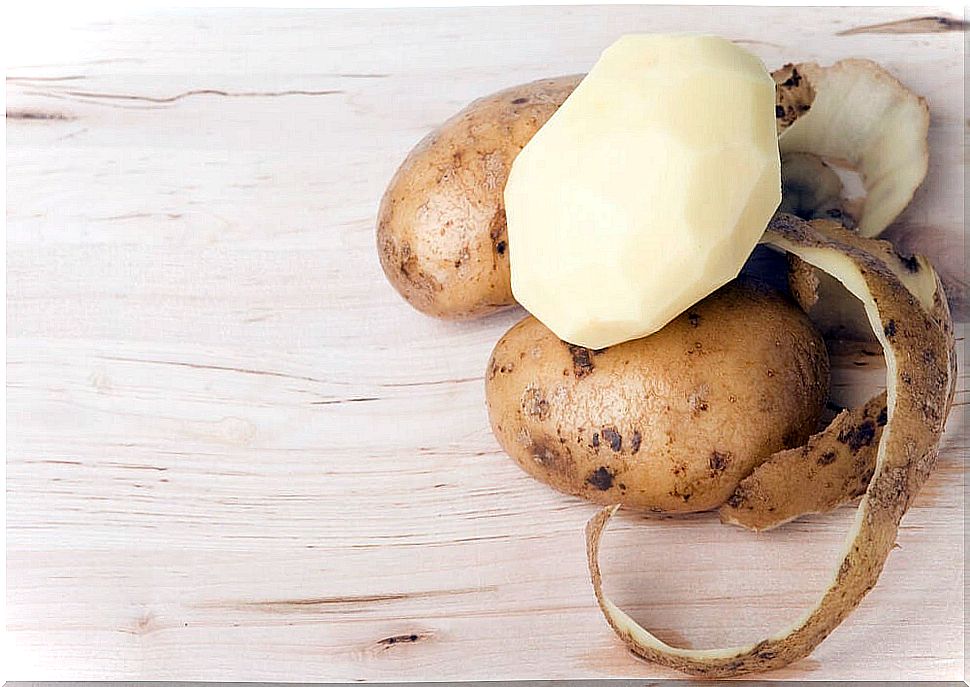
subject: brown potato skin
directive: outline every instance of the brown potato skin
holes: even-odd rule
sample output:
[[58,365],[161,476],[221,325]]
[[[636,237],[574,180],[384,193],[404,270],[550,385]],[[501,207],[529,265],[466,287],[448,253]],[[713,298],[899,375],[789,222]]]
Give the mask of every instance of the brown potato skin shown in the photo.
[[772,529],[807,514],[828,512],[864,494],[874,473],[883,427],[888,421],[886,392],[882,392],[863,406],[842,411],[825,430],[812,436],[804,446],[776,453],[746,476],[719,511],[722,522],[760,531]]
[[602,504],[615,504],[661,512],[689,512],[713,509],[727,500],[741,480],[776,451],[799,446],[817,429],[829,387],[829,360],[824,343],[800,308],[762,283],[737,279],[691,308],[652,336],[596,351],[565,344],[532,316],[513,326],[495,346],[486,371],[486,399],[492,431],[505,451],[531,476],[559,490]]
[[445,319],[464,319],[484,315],[515,303],[511,290],[506,223],[503,194],[511,164],[517,154],[571,93],[583,75],[571,75],[519,85],[476,100],[418,143],[395,173],[380,203],[377,226],[377,243],[382,267],[392,285],[413,307],[426,314]]

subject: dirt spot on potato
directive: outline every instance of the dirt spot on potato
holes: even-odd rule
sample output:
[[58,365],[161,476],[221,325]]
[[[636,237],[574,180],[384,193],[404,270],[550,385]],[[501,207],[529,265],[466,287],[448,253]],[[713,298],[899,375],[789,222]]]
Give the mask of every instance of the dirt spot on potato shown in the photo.
[[858,452],[862,447],[870,445],[874,438],[876,430],[875,424],[870,418],[856,426],[843,429],[839,434],[837,438],[839,442],[847,445],[853,453]]
[[688,406],[692,415],[696,415],[709,409],[709,405],[706,397],[709,391],[709,387],[705,384],[692,391],[688,396]]
[[571,356],[573,365],[573,373],[576,378],[580,379],[590,374],[594,371],[594,365],[592,361],[593,352],[588,348],[577,346],[570,344],[566,344]]
[[602,437],[609,445],[613,452],[620,452],[622,448],[622,436],[616,429],[607,427],[602,430]]
[[558,469],[562,463],[562,456],[553,448],[540,441],[533,441],[529,451],[536,462],[548,468]]
[[667,495],[676,498],[680,498],[686,503],[689,501],[692,495],[691,493],[681,492],[677,487],[671,491]]
[[730,463],[731,459],[731,454],[728,452],[720,452],[715,450],[709,458],[709,466],[713,474],[718,474],[724,471]]
[[785,87],[791,88],[792,87],[796,87],[800,84],[802,77],[798,72],[796,68],[792,67],[790,76],[781,84]]
[[837,454],[833,451],[827,451],[820,456],[817,461],[818,465],[824,466],[832,463],[837,459]]
[[729,507],[734,508],[739,508],[744,501],[745,497],[743,492],[740,487],[735,490],[735,492],[727,499],[726,503]]
[[470,252],[467,245],[463,246],[458,256],[454,261],[454,266],[456,269],[460,269],[462,265],[470,259]]
[[586,481],[595,488],[602,491],[605,491],[611,488],[613,484],[613,474],[607,467],[600,467],[589,475]]
[[877,426],[885,426],[888,421],[888,407],[883,407],[880,412],[877,418]]
[[[492,242],[495,247],[495,251],[501,255],[504,254],[507,244],[507,224],[505,211],[503,206],[499,206],[493,214],[489,224],[489,235]],[[498,250],[501,243],[502,249]]]
[[494,379],[496,375],[499,368],[498,364],[493,359],[490,363],[489,368],[488,379],[490,380]]
[[689,312],[687,316],[688,321],[691,327],[695,328],[699,326],[700,320],[701,318],[699,314],[695,312]]
[[638,453],[640,448],[642,439],[640,431],[634,431],[631,437],[630,446],[632,455]]
[[398,264],[401,275],[419,291],[425,293],[427,298],[430,299],[432,294],[441,291],[443,287],[435,278],[423,271],[420,267],[418,257],[412,254],[409,244],[405,243],[401,247]]

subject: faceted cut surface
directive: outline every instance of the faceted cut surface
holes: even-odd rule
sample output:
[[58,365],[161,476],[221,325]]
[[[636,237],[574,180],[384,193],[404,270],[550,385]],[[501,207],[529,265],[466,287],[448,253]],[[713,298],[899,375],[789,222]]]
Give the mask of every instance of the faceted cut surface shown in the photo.
[[519,302],[564,341],[596,349],[648,335],[734,277],[754,247],[780,201],[780,165],[774,117],[774,83],[760,60],[724,39],[705,36],[628,35],[608,48],[581,84],[516,157],[505,190],[513,294]]

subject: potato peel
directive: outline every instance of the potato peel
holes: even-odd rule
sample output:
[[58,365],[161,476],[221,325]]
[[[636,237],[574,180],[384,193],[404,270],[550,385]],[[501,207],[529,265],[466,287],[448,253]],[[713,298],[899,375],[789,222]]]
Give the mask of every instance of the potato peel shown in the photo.
[[847,210],[842,196],[843,186],[838,174],[820,158],[808,153],[789,153],[781,158],[782,172],[782,190],[783,198],[777,212],[793,214],[804,219],[831,219],[839,221],[844,225],[851,228],[855,226],[855,220]]
[[[793,254],[789,254],[789,287],[796,299],[825,338],[858,341],[876,341],[866,317],[862,302],[851,294],[837,279],[805,262]],[[877,252],[905,285],[920,299],[926,309],[931,310],[936,281],[936,276],[930,262],[923,256],[902,256],[888,241],[868,242],[868,250]]]
[[867,237],[879,235],[906,207],[927,174],[929,111],[924,99],[915,95],[877,63],[862,59],[845,59],[827,68],[811,63],[784,66],[773,74],[777,85],[776,110],[780,149],[783,155],[799,152],[846,162],[859,173],[866,191],[865,203],[858,219],[858,233]]
[[884,351],[887,368],[887,421],[878,445],[874,474],[860,502],[839,563],[825,592],[791,627],[751,645],[702,650],[673,647],[654,637],[604,595],[598,557],[602,532],[619,506],[607,507],[592,518],[586,526],[587,557],[593,589],[606,620],[633,652],[643,658],[690,674],[712,678],[729,677],[779,668],[806,656],[840,624],[874,586],[895,541],[900,520],[935,465],[940,439],[956,382],[953,327],[940,282],[927,263],[918,270],[929,272],[935,287],[929,301],[915,294],[930,278],[922,274],[905,284],[898,271],[898,258],[877,242],[866,240],[829,221],[806,222],[789,215],[778,215],[771,221],[763,242],[792,254],[839,279],[865,305],[867,317]]
[[743,479],[719,512],[722,522],[760,531],[772,529],[806,514],[827,512],[847,503],[865,492],[874,470],[878,445],[886,419],[886,396],[883,392],[862,406],[841,412],[824,431],[812,436],[803,447],[777,452]]
[[[788,280],[790,290],[822,336],[827,340],[855,341],[876,343],[876,339],[868,322],[862,302],[850,294],[839,281],[830,275],[820,271],[801,260],[796,255],[788,254]],[[810,298],[804,298],[801,294],[810,287],[812,294]]]
[[771,73],[776,85],[776,129],[779,136],[799,118],[809,111],[815,97],[815,91],[810,81],[802,77],[798,70],[800,65],[787,64]]
[[[826,512],[849,502],[864,493],[875,465],[876,451],[886,417],[886,394],[882,393],[860,407],[840,413],[824,431],[812,436],[806,446],[776,453],[741,482],[730,499],[720,509],[721,521],[759,531],[774,528],[805,514]],[[855,338],[860,334],[875,340],[866,318],[863,304],[833,277],[790,253],[790,288],[797,302],[814,318],[820,315],[828,324],[836,313],[831,307],[841,305],[842,329],[837,331],[820,323],[819,329],[828,335]],[[848,240],[858,247],[877,254],[938,324],[948,321],[950,316],[945,312],[946,298],[937,298],[936,277],[930,263],[923,256],[903,257],[890,243],[849,236]],[[952,395],[948,398],[945,414],[949,413]]]

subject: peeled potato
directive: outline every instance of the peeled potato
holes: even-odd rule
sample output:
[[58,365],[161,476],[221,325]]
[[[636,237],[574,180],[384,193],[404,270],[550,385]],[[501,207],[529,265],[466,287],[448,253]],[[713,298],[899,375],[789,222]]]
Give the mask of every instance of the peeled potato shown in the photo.
[[742,478],[774,452],[802,444],[817,427],[828,390],[828,359],[824,343],[799,308],[758,282],[738,279],[695,305],[655,334],[598,351],[566,344],[531,316],[516,325],[496,344],[486,373],[486,398],[492,429],[502,447],[527,473],[556,489],[604,504],[616,503],[663,512],[686,512],[713,509],[726,500]]
[[577,345],[598,349],[652,334],[689,307],[737,276],[781,201],[779,152],[774,112],[775,84],[760,59],[729,41],[715,36],[630,34],[610,45],[571,95],[515,159],[504,191],[508,220],[512,290],[516,300],[560,338]]
[[505,209],[502,194],[512,161],[536,131],[544,124],[580,81],[581,76],[564,76],[520,85],[477,100],[419,142],[394,175],[383,197],[378,214],[377,241],[382,268],[391,284],[416,309],[432,316],[455,319],[479,316],[515,304],[511,289]]

